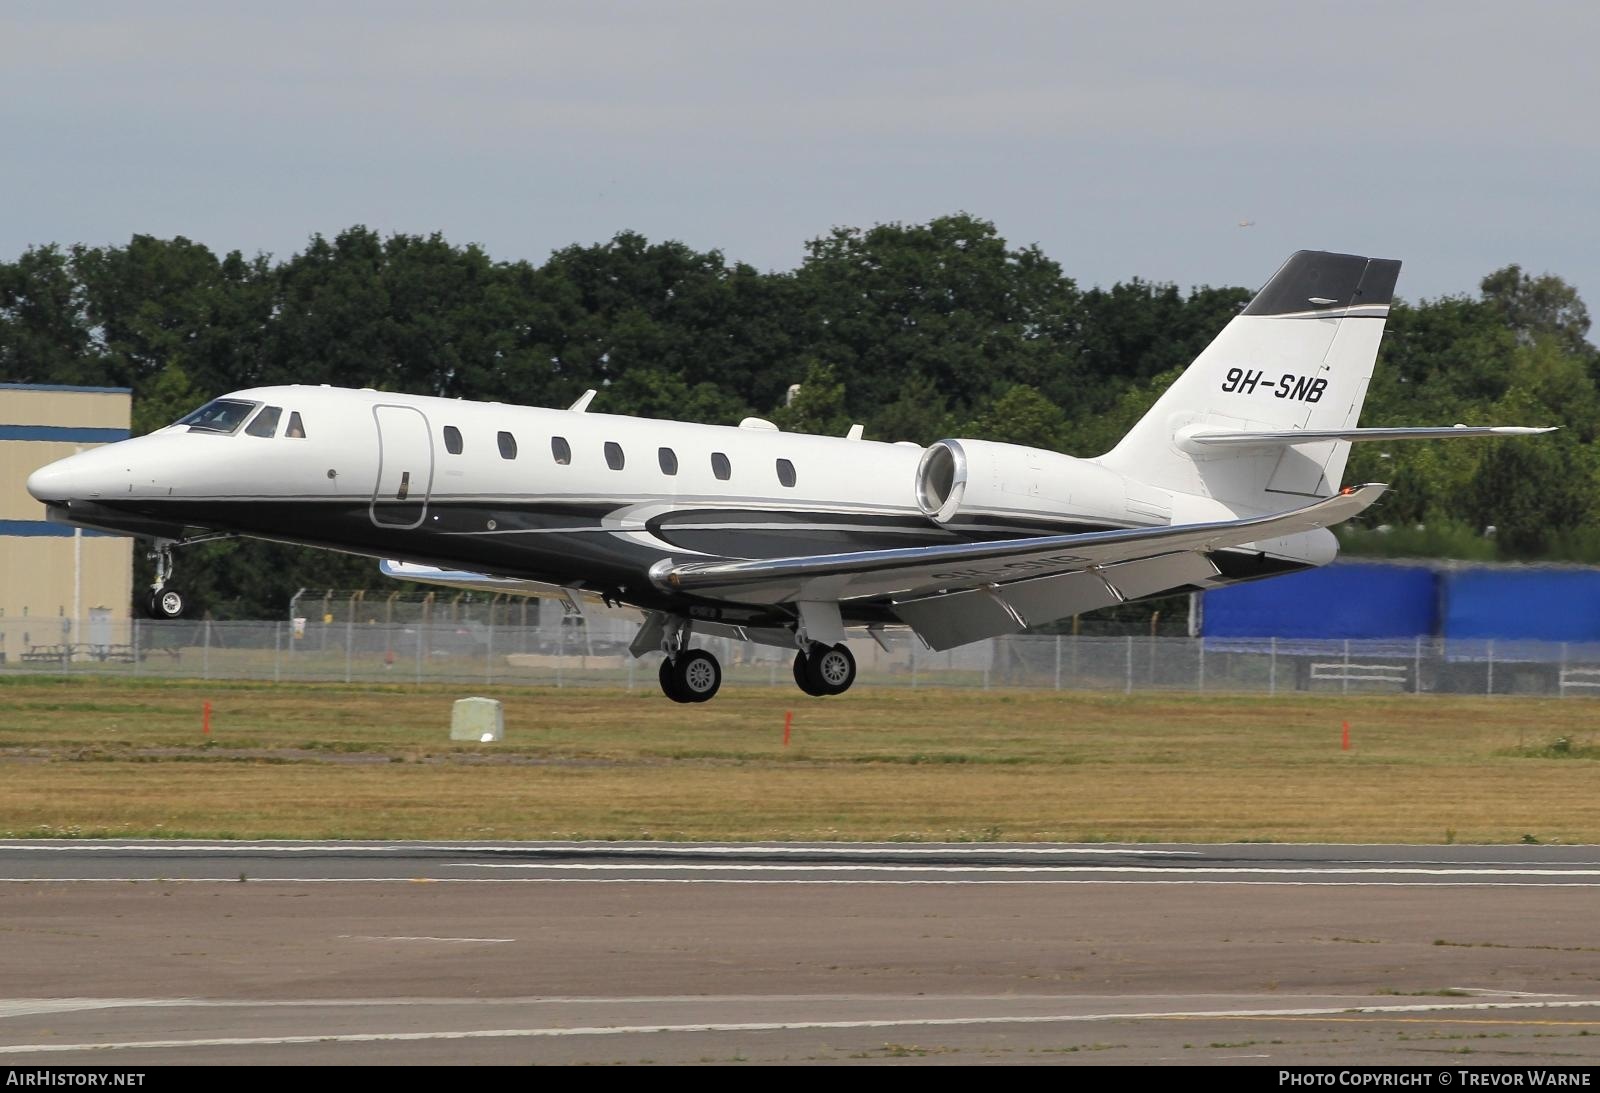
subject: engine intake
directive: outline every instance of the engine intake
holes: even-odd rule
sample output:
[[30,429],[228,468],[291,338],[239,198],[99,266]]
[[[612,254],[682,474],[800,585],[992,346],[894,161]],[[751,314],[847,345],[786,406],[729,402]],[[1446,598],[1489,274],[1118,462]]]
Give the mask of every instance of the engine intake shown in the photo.
[[1170,495],[1125,478],[1096,462],[1031,447],[967,439],[948,439],[936,442],[924,452],[915,474],[914,495],[920,511],[938,524],[995,518],[1121,526],[1160,524],[1170,521]]
[[967,460],[960,441],[947,440],[936,443],[928,448],[920,461],[916,476],[916,495],[918,504],[923,513],[942,523],[948,521],[958,510],[965,492],[967,477]]

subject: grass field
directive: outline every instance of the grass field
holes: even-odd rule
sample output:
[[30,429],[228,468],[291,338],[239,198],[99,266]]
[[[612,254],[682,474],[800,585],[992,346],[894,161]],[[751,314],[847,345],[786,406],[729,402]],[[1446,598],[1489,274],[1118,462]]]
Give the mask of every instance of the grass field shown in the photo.
[[[1479,842],[1600,842],[1600,702],[1515,698],[1157,695],[864,689],[824,702],[762,689],[730,689],[705,706],[678,706],[647,692],[505,688],[506,741],[496,745],[450,743],[451,702],[471,692],[459,687],[359,687],[10,677],[0,681],[0,836],[49,836],[547,839],[711,839]],[[212,704],[212,733],[202,735],[202,703]],[[795,712],[791,744],[783,746],[784,716]],[[1352,748],[1339,747],[1343,721],[1350,723]]]

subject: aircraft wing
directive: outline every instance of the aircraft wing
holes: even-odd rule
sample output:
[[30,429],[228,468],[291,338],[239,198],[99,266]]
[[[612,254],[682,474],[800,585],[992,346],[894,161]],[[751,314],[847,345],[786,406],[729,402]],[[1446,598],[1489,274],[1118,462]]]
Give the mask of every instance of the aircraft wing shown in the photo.
[[1202,580],[1218,573],[1204,552],[1325,528],[1353,517],[1374,503],[1387,487],[1370,483],[1283,513],[1226,521],[975,543],[763,560],[660,563],[650,571],[652,580],[663,590],[746,603],[834,603],[865,599],[889,599],[895,612],[936,648],[944,648]]

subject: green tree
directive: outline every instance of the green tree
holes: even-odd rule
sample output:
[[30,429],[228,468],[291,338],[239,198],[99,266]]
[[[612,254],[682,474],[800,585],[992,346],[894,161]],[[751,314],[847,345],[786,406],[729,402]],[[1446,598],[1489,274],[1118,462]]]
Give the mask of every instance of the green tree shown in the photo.
[[792,276],[759,274],[746,264],[729,265],[719,251],[699,252],[677,242],[653,244],[637,233],[623,232],[604,245],[567,247],[554,253],[535,278],[536,318],[527,336],[572,395],[586,387],[609,387],[614,412],[666,412],[685,418],[682,408],[630,403],[631,392],[661,392],[677,384],[690,391],[708,384],[725,392],[716,405],[739,406],[745,414],[754,406],[772,406],[802,374],[797,331],[804,318],[795,306]]
[[892,401],[869,414],[864,424],[869,438],[893,442],[913,442],[925,445],[946,437],[954,436],[959,430],[954,423],[948,400],[928,378],[919,375],[907,378],[902,382],[897,395]]
[[71,262],[110,382],[132,388],[137,402],[148,382],[172,365],[180,368],[206,397],[255,383],[265,331],[271,315],[269,261],[264,255],[248,260],[235,251],[219,261],[207,248],[180,237],[168,241],[136,234],[125,247],[73,247]]
[[963,436],[1057,451],[1064,447],[1068,424],[1062,411],[1035,389],[1020,383],[1011,387],[960,431]]
[[268,340],[267,365],[260,378],[260,383],[327,383],[346,386],[397,389],[396,372],[387,353],[394,313],[383,277],[384,247],[379,235],[359,225],[339,233],[332,241],[315,234],[305,250],[276,267],[274,279],[275,316]]
[[1039,388],[1075,416],[1089,417],[1114,404],[1130,386],[1148,383],[1153,378],[1187,366],[1249,300],[1251,294],[1239,288],[1196,288],[1185,298],[1174,285],[1135,280],[1085,292],[1078,304],[1078,357],[1075,370],[1042,379]]
[[1506,327],[1513,331],[1526,343],[1542,334],[1558,337],[1567,349],[1574,352],[1593,351],[1585,339],[1591,324],[1586,306],[1575,289],[1560,278],[1549,274],[1533,277],[1523,272],[1519,265],[1512,264],[1485,276],[1480,285],[1485,303],[1500,315]]
[[83,286],[75,274],[67,256],[54,244],[29,249],[13,263],[0,263],[0,382],[66,384],[97,386],[112,384],[106,362],[96,346],[86,311]]
[[846,385],[839,379],[834,366],[812,361],[792,401],[777,409],[770,417],[784,431],[823,435],[842,436],[853,423],[846,409],[847,399]]
[[797,282],[810,318],[811,352],[850,377],[848,411],[862,421],[901,398],[909,381],[930,383],[961,416],[1016,382],[1031,383],[1072,370],[1076,287],[1036,245],[1012,250],[989,222],[961,213],[921,225],[885,224],[866,229],[841,228],[810,242]]
[[1081,457],[1091,457],[1103,454],[1115,446],[1122,438],[1148,411],[1157,399],[1182,373],[1185,366],[1178,366],[1140,383],[1123,386],[1114,402],[1100,412],[1092,415],[1078,414],[1071,417],[1064,430],[1063,449]]
[[139,394],[132,402],[132,435],[144,435],[171,424],[206,402],[211,396],[198,390],[180,364],[174,362],[167,365],[160,372],[144,381]]
[[1495,441],[1480,463],[1461,504],[1461,513],[1474,527],[1495,527],[1494,536],[1504,557],[1533,558],[1545,555],[1554,538],[1592,523],[1595,516],[1595,461],[1591,449],[1574,440],[1545,439],[1545,443]]

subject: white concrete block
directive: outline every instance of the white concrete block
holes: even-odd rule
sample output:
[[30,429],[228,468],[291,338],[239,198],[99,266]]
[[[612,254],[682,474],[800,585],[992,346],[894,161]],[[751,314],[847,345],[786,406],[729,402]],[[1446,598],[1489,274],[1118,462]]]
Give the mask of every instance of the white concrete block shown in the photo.
[[453,705],[450,739],[455,741],[496,742],[503,740],[504,730],[503,706],[499,700],[482,697],[470,697],[456,701]]

